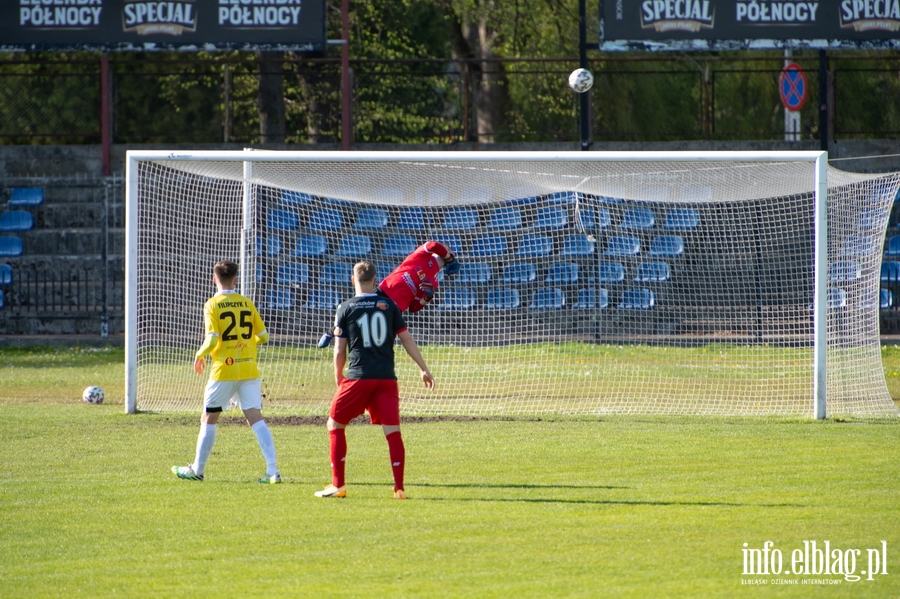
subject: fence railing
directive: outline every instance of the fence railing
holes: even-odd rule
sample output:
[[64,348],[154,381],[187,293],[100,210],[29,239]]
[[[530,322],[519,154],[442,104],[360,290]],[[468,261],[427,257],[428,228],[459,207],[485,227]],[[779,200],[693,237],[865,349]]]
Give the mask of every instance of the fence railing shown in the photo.
[[[144,59],[119,54],[109,59],[109,86],[102,86],[100,60],[70,61],[0,60],[0,144],[99,143],[104,120],[108,117],[113,143],[336,143],[341,142],[340,62],[335,59],[306,59],[296,54],[270,61],[252,57],[205,60],[184,58]],[[460,141],[552,142],[579,140],[577,96],[566,85],[567,74],[577,66],[575,59],[457,60],[352,60],[352,143],[450,143]],[[784,139],[785,123],[777,81],[785,57],[744,53],[739,56],[594,56],[589,65],[595,76],[591,122],[594,140],[615,141]],[[856,53],[828,56],[828,99],[832,137],[880,138],[900,136],[900,53]],[[797,54],[790,58],[806,70],[808,99],[800,111],[802,139],[819,139],[819,53]],[[263,138],[260,113],[260,77],[273,73],[281,80],[284,127],[280,138]],[[111,89],[109,115],[101,114],[103,89]]]
[[35,266],[16,266],[11,284],[5,288],[5,309],[14,310],[18,313],[39,312],[44,316],[57,315],[68,318],[81,315],[85,318],[95,318],[113,312],[120,313],[124,310],[123,291],[123,274],[114,268],[102,269],[51,270]]

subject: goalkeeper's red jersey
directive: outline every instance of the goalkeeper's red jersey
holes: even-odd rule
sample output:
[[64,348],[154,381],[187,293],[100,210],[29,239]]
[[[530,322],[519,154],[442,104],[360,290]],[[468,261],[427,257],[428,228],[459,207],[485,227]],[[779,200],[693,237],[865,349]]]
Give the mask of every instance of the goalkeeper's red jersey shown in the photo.
[[406,311],[413,313],[420,311],[424,306],[419,300],[425,299],[425,294],[422,288],[423,283],[431,285],[435,291],[438,286],[437,275],[441,268],[433,254],[446,258],[451,254],[450,250],[442,244],[434,241],[428,241],[413,252],[393,271],[378,285],[379,290],[389,297],[400,308],[401,312]]

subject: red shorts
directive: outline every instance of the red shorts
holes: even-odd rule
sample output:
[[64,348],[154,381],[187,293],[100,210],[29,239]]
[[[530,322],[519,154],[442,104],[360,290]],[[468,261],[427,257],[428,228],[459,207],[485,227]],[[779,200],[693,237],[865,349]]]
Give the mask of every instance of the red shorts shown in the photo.
[[372,424],[391,425],[400,425],[399,402],[399,394],[397,381],[393,379],[365,379],[357,380],[345,378],[337,390],[333,399],[329,416],[335,421],[341,424],[348,424],[350,421],[368,411]]

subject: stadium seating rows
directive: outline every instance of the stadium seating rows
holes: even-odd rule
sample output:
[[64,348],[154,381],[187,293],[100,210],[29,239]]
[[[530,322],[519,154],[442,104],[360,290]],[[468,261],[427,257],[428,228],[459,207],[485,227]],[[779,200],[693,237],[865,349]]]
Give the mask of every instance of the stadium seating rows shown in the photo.
[[[266,213],[267,235],[257,240],[257,255],[275,259],[274,285],[267,293],[267,306],[276,309],[334,309],[349,283],[352,261],[368,257],[385,259],[378,264],[379,273],[388,273],[419,245],[422,229],[433,228],[437,233],[431,237],[466,259],[450,287],[445,286],[435,305],[439,310],[514,310],[609,309],[610,290],[602,286],[651,285],[671,281],[671,265],[660,260],[625,265],[642,256],[642,244],[647,242],[646,253],[661,259],[682,257],[685,245],[680,234],[653,235],[656,226],[671,231],[690,231],[700,225],[699,211],[692,209],[671,209],[659,221],[653,209],[639,207],[617,212],[618,218],[607,208],[581,204],[574,209],[568,205],[580,198],[575,194],[556,194],[526,213],[522,207],[528,200],[481,210],[469,207],[428,210],[418,207],[388,208],[367,206],[353,208],[351,203],[321,200],[300,192],[284,191],[277,206]],[[655,305],[654,293],[649,289],[622,290],[618,309],[649,309]],[[599,241],[586,231],[616,229],[638,234],[614,235]],[[620,261],[602,261],[597,269],[593,261],[599,252]],[[513,258],[494,271],[490,262],[507,257]],[[265,267],[261,266],[256,278],[263,283]],[[626,271],[634,273],[626,281]]]

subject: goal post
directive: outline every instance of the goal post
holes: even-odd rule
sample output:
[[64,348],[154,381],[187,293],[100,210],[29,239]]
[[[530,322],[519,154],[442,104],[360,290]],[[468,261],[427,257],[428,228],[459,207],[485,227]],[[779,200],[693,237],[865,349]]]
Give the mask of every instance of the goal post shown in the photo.
[[325,414],[332,393],[331,352],[314,346],[330,323],[337,302],[350,297],[349,268],[361,258],[374,262],[382,278],[412,249],[430,238],[450,245],[464,267],[456,277],[441,279],[434,303],[407,320],[439,382],[436,392],[422,392],[400,350],[397,363],[404,414],[494,415],[652,413],[897,416],[881,369],[878,331],[879,277],[884,230],[900,181],[898,174],[852,174],[829,167],[823,152],[305,152],[249,151],[128,151],[126,169],[126,411],[195,410],[204,384],[189,368],[192,353],[202,340],[202,305],[213,292],[210,272],[217,259],[232,258],[240,263],[240,290],[258,304],[272,341],[259,349],[266,408],[283,414]]

